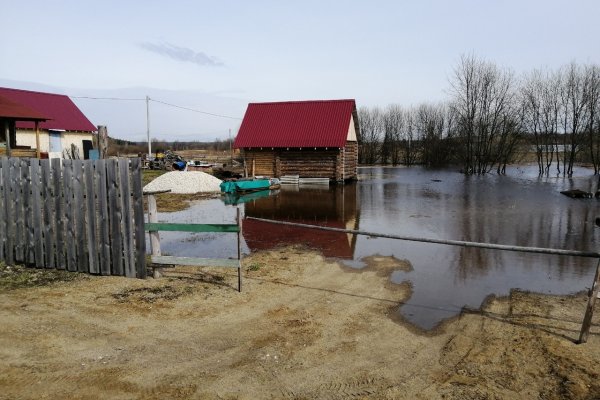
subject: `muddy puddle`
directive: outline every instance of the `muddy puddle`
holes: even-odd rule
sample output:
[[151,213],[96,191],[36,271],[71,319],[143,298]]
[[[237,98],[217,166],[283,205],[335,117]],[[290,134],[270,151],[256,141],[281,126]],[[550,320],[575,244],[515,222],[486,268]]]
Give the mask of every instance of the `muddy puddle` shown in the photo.
[[[537,178],[537,167],[513,167],[503,176],[466,177],[454,170],[429,170],[422,168],[380,168],[361,168],[359,183],[326,187],[285,187],[278,191],[246,199],[214,199],[195,202],[191,208],[181,212],[159,214],[160,221],[208,223],[234,223],[236,202],[247,216],[391,234],[516,245],[594,251],[600,250],[600,228],[594,228],[594,219],[600,211],[600,201],[595,199],[571,199],[558,192],[569,189],[596,190],[597,179],[589,170],[578,168],[574,178],[552,177]],[[301,244],[318,250],[326,257],[338,259],[351,268],[365,268],[370,256],[391,257],[409,262],[413,269],[390,270],[390,281],[411,284],[412,295],[407,302],[398,306],[398,316],[422,330],[433,330],[444,321],[459,314],[464,307],[478,309],[489,295],[506,295],[514,288],[548,294],[568,294],[585,290],[591,283],[595,266],[594,259],[474,249],[403,241],[277,225],[246,219],[244,223],[244,252],[272,249],[276,246]],[[185,256],[231,257],[236,255],[236,241],[228,234],[195,234],[161,233],[162,253]]]

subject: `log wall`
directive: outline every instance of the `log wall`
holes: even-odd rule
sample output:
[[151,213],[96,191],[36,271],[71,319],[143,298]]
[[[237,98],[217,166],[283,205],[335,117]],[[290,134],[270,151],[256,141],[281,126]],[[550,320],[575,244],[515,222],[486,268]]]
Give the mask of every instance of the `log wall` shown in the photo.
[[326,149],[322,148],[312,149],[302,149],[296,148],[286,149],[282,148],[268,149],[243,149],[243,155],[249,176],[256,175],[261,175],[279,177],[287,175],[298,175],[302,178],[328,178],[335,181],[350,180],[355,180],[357,176],[358,154],[358,147],[356,142],[348,142],[346,147],[340,149],[336,148]]

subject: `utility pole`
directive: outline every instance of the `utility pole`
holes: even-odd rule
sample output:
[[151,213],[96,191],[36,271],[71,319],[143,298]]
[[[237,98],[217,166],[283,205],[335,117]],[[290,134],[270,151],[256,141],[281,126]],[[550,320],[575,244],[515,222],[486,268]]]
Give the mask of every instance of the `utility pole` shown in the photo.
[[150,100],[149,96],[146,96],[146,108],[147,130],[148,150],[148,160],[150,160],[152,156],[151,146],[150,131],[150,123],[149,104],[149,100]]
[[231,158],[230,163],[232,167],[233,165],[233,151],[232,144],[231,133],[231,129],[229,129],[229,140],[230,154]]

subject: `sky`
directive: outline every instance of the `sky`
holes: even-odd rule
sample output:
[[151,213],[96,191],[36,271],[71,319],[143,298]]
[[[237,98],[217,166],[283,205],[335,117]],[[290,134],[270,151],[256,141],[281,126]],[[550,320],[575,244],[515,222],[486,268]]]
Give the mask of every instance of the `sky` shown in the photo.
[[[385,106],[391,102],[406,106],[446,100],[450,77],[462,54],[471,54],[513,70],[518,74],[537,68],[554,69],[571,62],[600,64],[600,1],[596,0],[509,0],[339,1],[335,0],[269,1],[177,1],[0,0],[0,86],[65,93],[71,96],[151,98],[200,111],[235,117],[223,118],[175,108],[156,102],[150,102],[150,131],[153,138],[172,140],[209,140],[228,137],[230,128],[235,136],[248,102],[353,98],[359,106]],[[134,140],[144,140],[147,128],[145,102],[72,98],[95,125],[107,125],[111,136]]]

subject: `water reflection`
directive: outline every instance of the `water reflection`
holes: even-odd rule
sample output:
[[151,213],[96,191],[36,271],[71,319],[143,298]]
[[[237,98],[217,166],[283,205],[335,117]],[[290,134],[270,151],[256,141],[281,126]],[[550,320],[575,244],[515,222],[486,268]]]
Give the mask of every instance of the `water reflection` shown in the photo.
[[[593,228],[593,218],[598,202],[594,200],[573,200],[559,194],[560,190],[590,186],[591,176],[570,179],[554,178],[539,179],[526,168],[512,169],[507,176],[466,177],[448,170],[400,169],[377,168],[364,171],[360,188],[361,206],[361,229],[418,236],[530,246],[562,248],[593,251],[597,249],[598,233]],[[422,329],[432,329],[445,319],[457,315],[464,306],[478,308],[489,294],[507,295],[512,287],[546,293],[564,294],[582,290],[589,285],[593,275],[594,261],[580,258],[550,256],[385,240],[366,240],[359,238],[355,259],[375,253],[409,259],[415,269],[411,273],[397,272],[391,275],[394,282],[410,281],[413,288],[412,297],[397,311],[406,319]]]
[[[278,195],[262,198],[257,201],[245,203],[245,216],[348,229],[357,229],[359,221],[359,214],[357,204],[357,185],[340,185],[331,189],[327,187],[291,186],[283,186]],[[266,250],[277,246],[302,244],[321,251],[324,256],[345,259],[353,259],[356,245],[356,235],[273,224],[249,219],[245,219],[243,225],[244,238],[250,251]]]
[[[600,229],[595,229],[593,224],[600,202],[595,199],[571,199],[558,192],[577,188],[588,191],[595,189],[596,179],[589,171],[579,170],[580,177],[570,178],[554,177],[538,178],[536,168],[519,168],[510,169],[507,176],[466,177],[452,170],[428,170],[420,168],[361,168],[360,180],[356,185],[336,186],[327,189],[292,187],[275,195],[252,199],[242,205],[246,216],[376,232],[424,237],[591,251],[598,251]],[[590,285],[596,261],[588,259],[467,248],[375,238],[276,225],[245,219],[243,228],[247,251],[257,251],[289,244],[303,244],[319,250],[327,257],[335,257],[354,268],[364,267],[363,258],[376,254],[409,260],[414,269],[410,271],[394,271],[389,278],[394,282],[410,282],[413,293],[406,303],[399,306],[398,314],[419,328],[429,330],[459,313],[463,307],[479,308],[488,295],[507,295],[513,287],[542,293],[565,294],[581,291]],[[213,236],[195,241],[195,249],[174,239],[163,248],[177,254],[199,252],[196,256],[221,257],[235,251],[233,241]],[[199,203],[182,213],[172,213],[167,219],[211,222],[215,215],[234,215],[233,209],[216,199]]]

